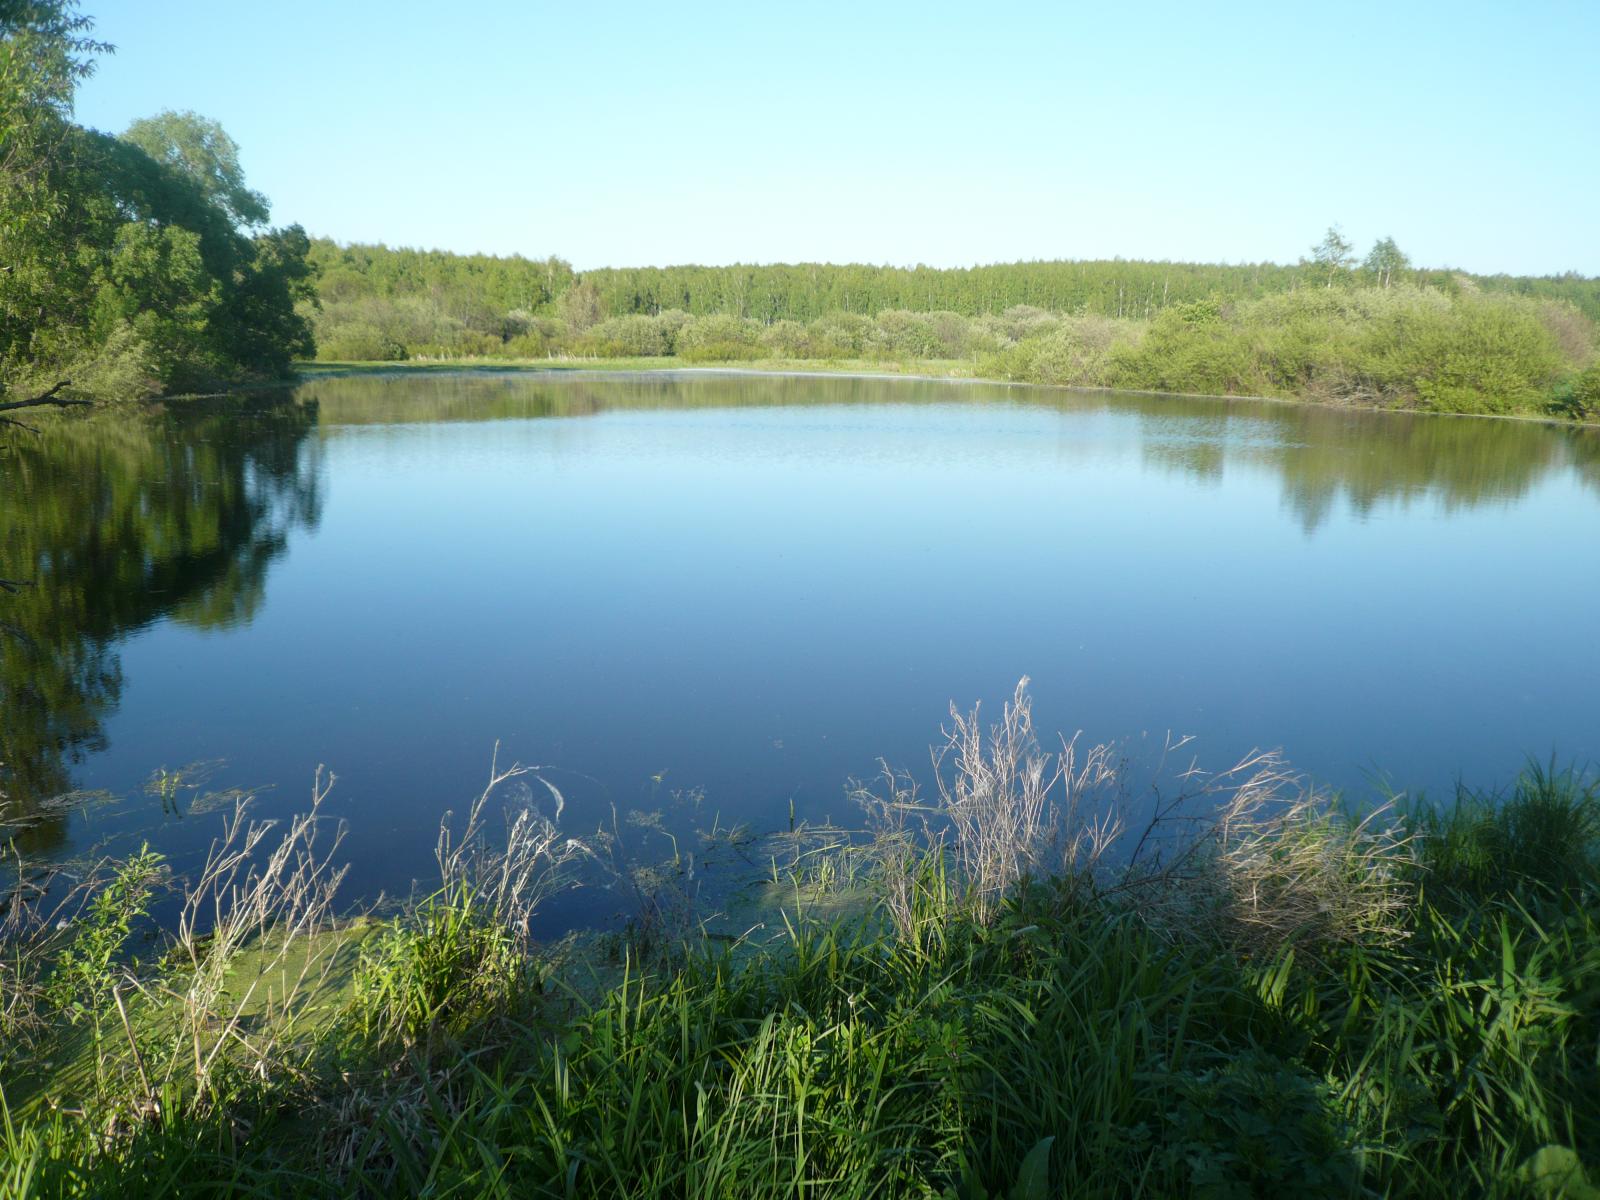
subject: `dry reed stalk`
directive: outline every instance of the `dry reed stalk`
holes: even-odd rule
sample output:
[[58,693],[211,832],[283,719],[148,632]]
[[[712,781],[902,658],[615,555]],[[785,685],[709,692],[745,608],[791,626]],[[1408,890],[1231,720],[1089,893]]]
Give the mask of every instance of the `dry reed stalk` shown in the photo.
[[[466,825],[458,838],[452,831],[450,812],[443,815],[435,855],[440,869],[441,893],[486,906],[494,921],[512,934],[522,950],[531,938],[531,924],[542,903],[574,883],[573,865],[596,856],[586,843],[563,834],[557,825],[566,803],[561,791],[533,768],[516,763],[504,770],[498,768],[499,743],[495,746],[488,783],[468,808]],[[507,781],[530,774],[548,790],[555,802],[555,818],[546,817],[530,803],[512,815],[508,810],[505,849],[489,848],[485,812],[488,803]]]
[[[322,808],[335,777],[318,768],[309,811],[293,817],[275,846],[267,842],[278,821],[247,821],[248,802],[238,803],[195,880],[185,887],[172,956],[182,963],[182,983],[144,985],[151,1001],[178,1000],[182,1045],[168,1062],[167,1080],[179,1073],[179,1059],[189,1059],[196,1105],[207,1102],[217,1064],[229,1052],[244,1052],[240,1066],[263,1080],[279,1069],[297,1072],[292,1053],[296,1028],[330,972],[338,939],[326,936],[334,930],[333,899],[347,869],[332,862],[345,833],[342,821],[326,849],[317,846]],[[246,949],[258,951],[254,977],[241,986],[228,980]]]
[[1357,820],[1346,816],[1274,752],[1253,751],[1223,772],[1207,773],[1192,762],[1169,779],[1168,760],[1190,740],[1167,738],[1150,784],[1148,815],[1127,854],[1116,853],[1129,839],[1128,764],[1106,743],[1080,750],[1079,737],[1062,738],[1059,752],[1040,750],[1024,676],[997,722],[985,728],[977,706],[964,714],[953,705],[944,743],[933,752],[937,796],[923,803],[913,778],[884,764],[878,786],[854,785],[851,795],[864,810],[876,852],[885,906],[901,932],[911,929],[918,871],[929,855],[944,857],[976,919],[988,921],[1025,876],[1048,877],[1103,897],[1136,895],[1145,915],[1177,936],[1221,937],[1247,952],[1324,941],[1386,942],[1401,937],[1412,895],[1405,882],[1412,849],[1387,804]]

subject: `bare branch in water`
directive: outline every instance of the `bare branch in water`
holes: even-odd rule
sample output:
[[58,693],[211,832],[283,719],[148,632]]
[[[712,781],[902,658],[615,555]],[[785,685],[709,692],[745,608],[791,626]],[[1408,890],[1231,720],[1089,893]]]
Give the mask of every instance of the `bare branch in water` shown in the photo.
[[[71,380],[61,380],[41,394],[27,399],[15,401],[0,401],[0,414],[42,406],[59,407],[89,406],[92,402],[82,399],[62,397],[58,393],[71,385]],[[36,432],[32,427],[10,417],[0,416],[0,424],[9,425],[32,432]]]

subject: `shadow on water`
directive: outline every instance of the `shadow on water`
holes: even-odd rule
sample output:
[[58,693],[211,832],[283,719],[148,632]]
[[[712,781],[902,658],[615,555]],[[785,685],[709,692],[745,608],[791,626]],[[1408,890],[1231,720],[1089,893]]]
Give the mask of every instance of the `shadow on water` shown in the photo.
[[37,437],[18,433],[0,451],[0,578],[30,583],[13,594],[0,594],[0,830],[10,826],[25,853],[48,851],[62,840],[64,818],[50,803],[71,786],[70,766],[104,745],[103,723],[119,703],[123,683],[117,640],[163,617],[201,629],[222,629],[248,622],[263,600],[268,565],[284,551],[291,529],[316,526],[319,510],[315,403],[279,395],[192,401],[131,415],[122,409],[38,422]]

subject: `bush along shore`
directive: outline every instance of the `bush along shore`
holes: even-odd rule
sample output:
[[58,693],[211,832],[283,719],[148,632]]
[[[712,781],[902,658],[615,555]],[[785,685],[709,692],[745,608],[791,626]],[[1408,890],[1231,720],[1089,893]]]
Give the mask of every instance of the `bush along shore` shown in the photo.
[[[768,864],[758,898],[722,925],[687,902],[695,857],[681,841],[666,862],[630,866],[621,829],[575,839],[558,828],[564,797],[550,786],[544,812],[506,783],[522,770],[498,771],[466,815],[441,827],[438,888],[394,913],[338,917],[339,847],[320,781],[306,815],[275,827],[236,811],[202,869],[179,881],[148,851],[79,874],[17,880],[0,912],[0,1193],[7,1196],[296,1195],[729,1196],[1414,1196],[1595,1197],[1600,1140],[1600,789],[1580,772],[1531,766],[1508,791],[1354,812],[1306,787],[1275,755],[1256,755],[1220,773],[1132,765],[1109,747],[1040,747],[1022,687],[993,723],[956,710],[926,788],[896,771],[854,789],[861,829],[795,827],[767,839],[714,827],[698,848],[734,845]],[[534,940],[539,904],[598,872],[634,899],[623,931],[550,945]],[[148,913],[176,913],[153,937]]]
[[596,312],[565,317],[514,314],[501,337],[473,330],[432,300],[406,298],[325,304],[318,316],[318,354],[321,361],[624,360],[636,365],[782,363],[792,368],[841,364],[1044,384],[1128,390],[1286,398],[1349,406],[1600,420],[1600,366],[1595,322],[1565,300],[1395,284],[1387,287],[1320,287],[1240,300],[1211,298],[1167,306],[1149,317],[1059,313],[1021,304],[983,316],[890,309],[868,316],[837,311],[804,323],[672,310],[599,319]]

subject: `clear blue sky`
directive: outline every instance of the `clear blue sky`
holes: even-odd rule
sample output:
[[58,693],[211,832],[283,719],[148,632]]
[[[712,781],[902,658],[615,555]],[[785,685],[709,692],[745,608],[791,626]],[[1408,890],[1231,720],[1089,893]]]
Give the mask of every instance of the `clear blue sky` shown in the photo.
[[100,36],[119,47],[79,92],[78,119],[111,132],[166,107],[218,118],[240,144],[249,182],[272,199],[275,218],[336,239],[566,258],[579,266],[817,260],[955,265],[1026,258],[1103,257],[1294,261],[1335,221],[1362,250],[1388,233],[1420,264],[1484,271],[1600,273],[1600,0],[1259,3],[842,3],[378,3],[350,0],[83,0]]

